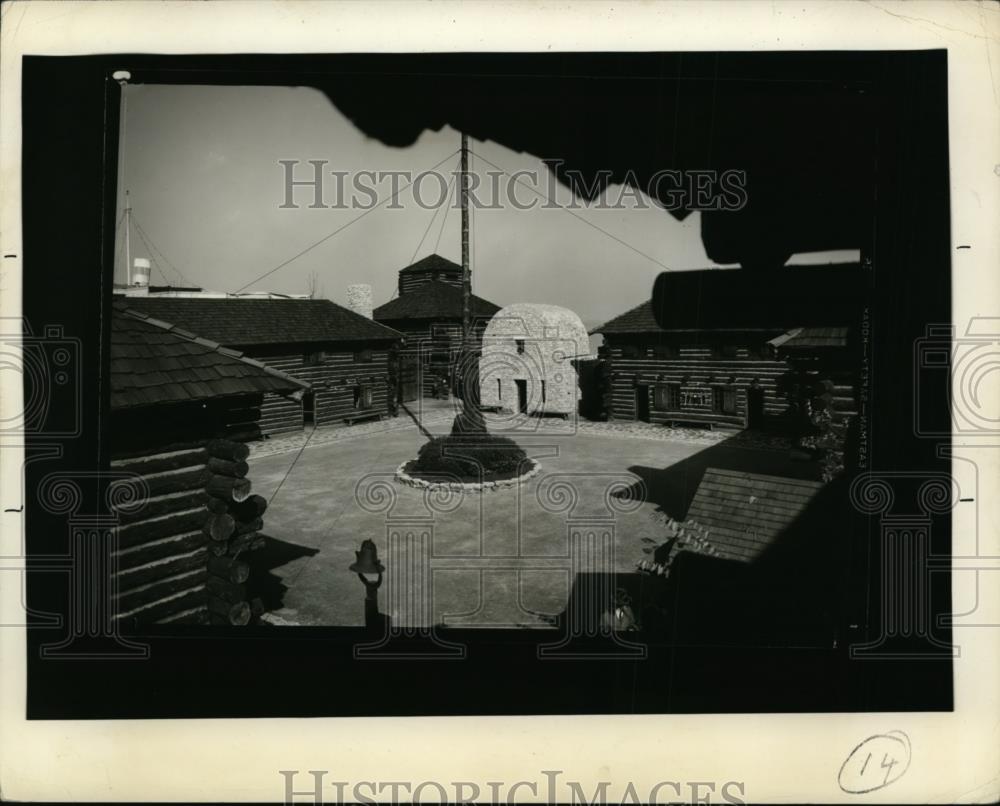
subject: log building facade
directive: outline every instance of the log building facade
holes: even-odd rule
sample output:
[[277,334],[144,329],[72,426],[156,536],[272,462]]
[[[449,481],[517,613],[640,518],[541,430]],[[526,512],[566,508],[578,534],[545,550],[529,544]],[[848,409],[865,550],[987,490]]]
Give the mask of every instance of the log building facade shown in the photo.
[[[399,271],[398,296],[374,310],[374,320],[404,334],[405,342],[401,354],[400,379],[400,400],[411,401],[421,397],[434,397],[442,382],[451,385],[456,361],[461,347],[463,312],[462,289],[462,267],[435,253]],[[479,350],[486,325],[500,307],[473,294],[470,301],[474,343]]]
[[326,425],[387,416],[392,412],[395,374],[390,367],[390,355],[402,338],[401,334],[362,315],[325,299],[239,299],[132,297],[128,304],[149,316],[166,321],[241,352],[307,384],[309,388],[298,402],[268,392],[261,403],[260,430],[265,437],[302,429],[306,425]]
[[113,555],[114,619],[126,630],[154,623],[210,623],[242,625],[250,621],[254,607],[247,591],[249,568],[244,555],[264,543],[259,534],[266,503],[262,497],[252,495],[246,459],[250,451],[245,441],[260,437],[261,404],[266,394],[299,399],[308,386],[265,365],[166,323],[116,304],[112,318],[110,470],[113,485],[122,485],[121,493],[108,495],[118,519],[117,542]]
[[756,328],[668,329],[657,324],[651,302],[645,302],[592,331],[604,335],[603,358],[609,363],[610,391],[607,408],[609,418],[665,424],[688,423],[731,428],[758,428],[773,424],[816,395],[816,390],[800,382],[806,378],[826,383],[833,405],[848,414],[855,410],[854,369],[850,359],[847,328]]

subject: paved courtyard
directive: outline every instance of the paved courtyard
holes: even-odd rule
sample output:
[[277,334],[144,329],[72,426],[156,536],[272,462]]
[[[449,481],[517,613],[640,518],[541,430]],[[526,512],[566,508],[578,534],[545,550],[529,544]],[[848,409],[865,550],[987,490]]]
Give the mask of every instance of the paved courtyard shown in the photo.
[[[579,564],[571,564],[570,530],[597,537],[608,534],[613,551],[601,568],[632,572],[649,540],[665,540],[661,513],[681,519],[707,465],[809,478],[815,471],[809,463],[793,460],[784,446],[720,433],[631,424],[588,423],[579,428],[556,420],[530,424],[515,437],[543,471],[520,487],[487,492],[434,495],[395,483],[392,473],[400,463],[413,457],[429,433],[447,433],[455,409],[438,401],[421,412],[421,430],[405,412],[393,420],[350,428],[322,430],[255,446],[250,474],[255,490],[270,501],[264,520],[268,546],[254,554],[255,572],[269,613],[264,618],[274,624],[356,626],[364,624],[364,586],[348,568],[363,538],[374,539],[387,569],[379,594],[380,609],[401,624],[421,627],[428,623],[468,626],[546,628],[565,608]],[[410,550],[394,554],[388,534],[399,534]]]

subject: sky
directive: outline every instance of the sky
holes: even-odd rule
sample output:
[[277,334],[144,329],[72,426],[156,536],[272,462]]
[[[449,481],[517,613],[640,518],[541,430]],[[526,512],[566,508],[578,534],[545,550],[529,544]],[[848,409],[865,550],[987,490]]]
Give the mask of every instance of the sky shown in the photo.
[[[130,85],[126,88],[123,161],[119,179],[119,210],[126,187],[132,210],[131,256],[153,259],[152,284],[191,284],[218,291],[237,291],[342,227],[341,231],[245,290],[308,294],[314,281],[318,294],[344,305],[350,283],[371,283],[376,307],[395,293],[398,270],[431,252],[461,262],[460,213],[453,200],[438,213],[417,204],[411,187],[398,194],[396,210],[387,205],[364,214],[360,209],[308,209],[314,197],[310,189],[295,191],[299,209],[284,209],[286,169],[278,160],[299,160],[295,178],[312,178],[311,160],[325,160],[327,171],[425,171],[447,157],[439,170],[457,170],[460,135],[453,128],[426,132],[409,148],[388,147],[357,129],[318,89],[299,87]],[[518,302],[554,303],[576,311],[589,329],[648,299],[656,276],[667,267],[678,271],[712,267],[700,239],[700,214],[692,213],[682,223],[660,208],[598,209],[600,199],[569,212],[562,209],[482,209],[474,211],[472,233],[472,292],[501,306]],[[547,177],[547,169],[534,155],[511,151],[497,143],[472,141],[472,170],[485,180],[485,159],[509,172],[528,170]],[[857,259],[857,252],[827,252],[794,257],[794,263],[818,263]],[[116,281],[124,282],[124,236],[120,226]],[[436,201],[442,188],[434,179],[421,184],[425,200]],[[574,200],[570,190],[557,185],[556,202],[565,205]],[[337,194],[333,178],[324,183],[324,202],[331,203]],[[374,188],[381,202],[393,193],[388,179]],[[605,192],[616,199],[622,189],[612,186]],[[530,191],[518,189],[519,199],[531,200]]]

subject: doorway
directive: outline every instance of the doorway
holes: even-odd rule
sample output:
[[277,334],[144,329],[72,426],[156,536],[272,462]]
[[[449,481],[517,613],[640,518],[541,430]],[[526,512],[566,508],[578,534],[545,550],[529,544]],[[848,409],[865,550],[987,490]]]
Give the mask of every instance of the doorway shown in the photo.
[[315,425],[315,391],[304,392],[302,400],[303,412],[303,422],[304,426],[308,426]]
[[650,423],[649,385],[637,385],[635,394],[636,396],[636,418],[640,421]]
[[760,387],[751,386],[747,391],[747,427],[751,429],[762,427],[764,416],[764,390]]
[[399,370],[400,400],[404,403],[415,401],[418,397],[418,392],[420,384],[420,371],[419,356],[414,354],[404,354],[400,357]]
[[518,413],[527,414],[528,409],[527,386],[527,381],[523,379],[516,379],[515,382],[517,393]]

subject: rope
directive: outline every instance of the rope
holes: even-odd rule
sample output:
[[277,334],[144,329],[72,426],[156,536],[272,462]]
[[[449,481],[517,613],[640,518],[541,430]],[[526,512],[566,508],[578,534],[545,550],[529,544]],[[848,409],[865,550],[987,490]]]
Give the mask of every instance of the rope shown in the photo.
[[505,169],[479,155],[486,164],[500,171],[539,197],[574,217],[590,227],[600,232],[614,241],[668,271],[672,271],[672,269],[650,255],[642,251],[564,206],[558,204],[543,193],[524,183],[521,179],[514,176]]
[[[149,249],[151,253],[155,251],[166,264],[176,273],[180,280],[190,286],[196,285],[183,275],[183,274],[165,255],[152,241],[152,239],[137,220],[134,214],[131,217],[133,225],[136,229],[137,233]],[[155,257],[151,254],[155,261]],[[161,275],[163,273],[161,268]]]
[[[435,208],[434,213],[417,246],[412,256],[408,265],[414,263],[422,245],[442,209],[441,204]],[[453,172],[452,178],[446,189],[446,195],[444,207],[447,208],[447,204],[450,199],[452,185],[455,180],[456,176]]]
[[296,455],[295,458],[285,473],[280,482],[268,501],[269,506],[273,502],[281,488],[289,476],[312,437],[316,432],[316,426],[314,425],[313,429],[303,443]]
[[139,235],[140,239],[150,253],[153,265],[161,275],[165,284],[170,285],[170,280],[166,275],[153,253],[153,249],[152,247],[138,227],[136,227],[138,236]]
[[451,201],[454,196],[455,188],[456,186],[454,181],[455,177],[454,176],[451,185],[452,190],[449,196],[445,208],[446,212],[442,218],[441,227],[439,230],[435,244],[434,252],[437,253],[441,238],[446,224],[448,212],[450,212],[451,206]]
[[[408,189],[415,182],[411,181],[398,189],[387,198],[330,233],[311,244],[293,256],[274,267],[238,289],[233,293],[238,294],[298,259],[335,236],[366,216],[394,199],[404,190]],[[458,150],[451,153],[427,170],[434,170],[457,154]]]

